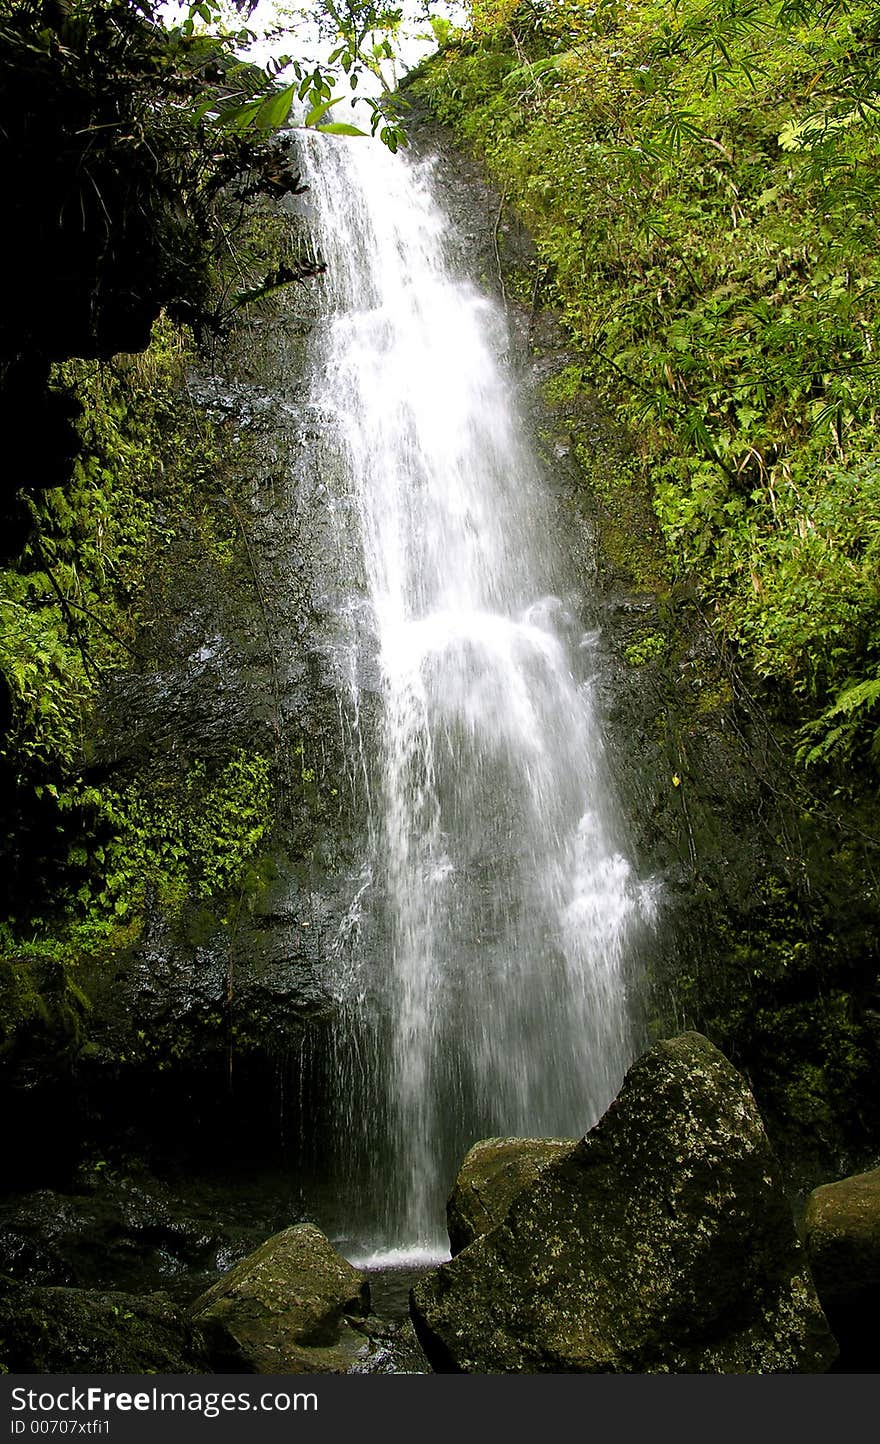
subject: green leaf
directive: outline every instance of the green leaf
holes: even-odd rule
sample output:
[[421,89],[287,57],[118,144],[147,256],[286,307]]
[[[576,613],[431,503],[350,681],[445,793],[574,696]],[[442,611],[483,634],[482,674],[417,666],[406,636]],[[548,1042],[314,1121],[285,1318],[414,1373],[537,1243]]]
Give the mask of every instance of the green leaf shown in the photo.
[[218,123],[222,128],[236,132],[240,132],[246,129],[251,125],[264,102],[260,98],[222,111],[218,117]]
[[880,679],[869,679],[847,687],[837,697],[833,705],[825,714],[827,718],[849,715],[858,710],[872,707],[880,701]]
[[216,96],[210,96],[204,100],[191,112],[191,116],[194,121],[199,121],[212,112],[217,113],[218,101]]
[[316,127],[316,129],[324,133],[336,135],[359,136],[366,136],[366,132],[350,124],[339,122],[335,122],[330,124]]
[[298,88],[292,84],[268,98],[261,105],[254,118],[253,124],[257,129],[272,130],[280,128],[287,120]]
[[316,105],[307,113],[304,123],[307,128],[312,127],[316,127],[321,119],[334,105],[338,104],[341,97],[324,101]]

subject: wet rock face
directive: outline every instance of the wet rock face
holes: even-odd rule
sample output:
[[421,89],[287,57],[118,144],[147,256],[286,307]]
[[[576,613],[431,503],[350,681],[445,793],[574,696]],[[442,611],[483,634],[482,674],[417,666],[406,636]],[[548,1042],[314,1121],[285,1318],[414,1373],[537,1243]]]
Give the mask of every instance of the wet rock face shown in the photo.
[[93,1374],[200,1373],[211,1371],[202,1333],[183,1317],[164,1294],[140,1295],[111,1291],[85,1290],[61,1287],[31,1288],[16,1284],[0,1288],[0,1358],[4,1371],[26,1374],[85,1373]]
[[413,1330],[411,1321],[405,1320],[398,1324],[371,1329],[369,1342],[362,1347],[356,1359],[346,1372],[354,1375],[427,1374],[432,1372]]
[[477,1238],[489,1232],[501,1222],[516,1195],[537,1178],[542,1168],[574,1147],[575,1140],[495,1138],[477,1142],[466,1155],[447,1205],[447,1223],[452,1255],[458,1254]]
[[231,1270],[195,1302],[190,1312],[194,1322],[204,1331],[218,1366],[260,1373],[344,1373],[364,1344],[363,1335],[354,1331],[348,1319],[365,1319],[370,1309],[369,1288],[362,1274],[335,1252],[326,1237],[313,1224],[301,1223],[276,1234]]
[[880,1365],[880,1334],[877,1327],[880,1316],[880,1168],[815,1188],[807,1202],[803,1223],[805,1248],[820,1300],[842,1349],[841,1368],[876,1371]]
[[76,1176],[73,1193],[43,1188],[0,1201],[0,1274],[34,1287],[63,1286],[88,1292],[98,1289],[141,1294],[162,1291],[182,1307],[290,1219],[296,1194],[285,1186],[279,1193],[248,1190],[241,1175],[219,1193],[212,1181],[189,1177],[172,1186],[141,1169],[132,1177],[117,1173],[113,1166],[83,1167]]
[[615,1104],[586,1138],[546,1165],[515,1198],[501,1222],[414,1288],[411,1306],[416,1333],[438,1372],[497,1373],[537,1372],[716,1373],[825,1372],[838,1353],[807,1270],[757,1107],[741,1076],[704,1036],[691,1033],[656,1045],[631,1068]]

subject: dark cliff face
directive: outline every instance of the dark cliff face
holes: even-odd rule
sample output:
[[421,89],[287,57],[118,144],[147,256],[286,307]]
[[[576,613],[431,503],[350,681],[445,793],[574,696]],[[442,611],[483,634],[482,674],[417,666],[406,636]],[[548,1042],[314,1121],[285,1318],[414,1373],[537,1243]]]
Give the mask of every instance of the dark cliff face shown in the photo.
[[29,508],[18,496],[67,483],[78,444],[71,401],[48,383],[51,364],[69,358],[105,358],[146,348],[152,324],[164,307],[186,321],[208,322],[219,215],[229,200],[228,186],[251,195],[263,188],[277,196],[297,188],[297,178],[284,172],[275,143],[214,133],[196,118],[197,102],[222,83],[227,57],[222,47],[175,40],[134,0],[100,0],[75,10],[37,0],[14,0],[0,21],[0,170],[4,184],[4,223],[0,237],[0,270],[6,281],[0,327],[0,413],[6,458],[0,500],[5,556],[17,556],[31,528]]
[[0,335],[0,410],[7,461],[2,499],[6,557],[16,557],[31,526],[28,510],[14,494],[66,484],[78,445],[70,400],[49,387],[50,363],[72,356],[89,357],[143,349],[161,306],[181,292],[181,282],[197,291],[199,281],[186,265],[186,251],[195,262],[193,243],[183,244],[180,221],[173,213],[173,177],[167,156],[151,144],[146,91],[158,75],[161,46],[153,29],[127,4],[95,8],[91,21],[73,22],[59,9],[53,20],[37,5],[18,4],[0,24],[0,171],[4,176],[5,218],[0,241],[0,267],[6,280]]
[[[275,141],[223,135],[198,120],[196,103],[223,83],[226,52],[211,42],[173,38],[134,0],[99,0],[79,7],[13,0],[0,17],[0,164],[7,203],[0,252],[6,289],[0,324],[0,413],[5,461],[0,478],[0,560],[9,565],[11,608],[51,634],[38,663],[16,639],[0,655],[0,792],[3,911],[25,925],[29,916],[50,920],[69,903],[69,878],[60,877],[68,852],[90,836],[80,807],[55,803],[77,765],[45,748],[34,762],[27,688],[21,676],[53,667],[52,646],[81,656],[84,710],[104,667],[89,650],[117,630],[141,638],[129,651],[135,673],[149,672],[154,659],[143,638],[158,619],[126,591],[125,566],[108,542],[100,507],[117,505],[113,468],[132,473],[146,507],[155,493],[149,458],[128,462],[124,442],[110,458],[100,448],[120,418],[91,414],[92,452],[77,431],[82,410],[55,363],[141,352],[162,309],[208,334],[219,327],[216,242],[222,228],[228,250],[255,195],[296,193],[299,183]],[[216,720],[226,712],[225,675],[212,696],[210,684],[219,666],[201,666],[210,683],[199,689],[199,667],[180,672],[174,705],[174,669],[209,642],[216,618],[206,606],[183,636],[166,645],[167,685],[132,682],[127,718],[109,749],[95,735],[85,735],[74,792],[92,776],[129,778],[154,746],[161,756],[170,729],[178,731],[182,757],[220,757],[210,739],[221,732],[227,753],[244,736],[254,746],[266,734],[264,697],[236,703],[237,727]],[[3,978],[0,1024],[43,1013],[50,1035],[68,1009],[64,973],[52,962],[29,969],[24,990],[14,962]],[[75,578],[97,563],[103,577],[120,574],[116,611],[94,621]],[[194,561],[194,526],[177,555],[179,596],[186,599],[195,570],[209,597],[217,589]],[[73,497],[78,458],[95,490],[94,506]],[[69,1063],[67,1041],[38,1060],[50,1070]],[[256,643],[251,639],[229,654],[246,670]],[[239,572],[218,609],[235,612]],[[122,538],[117,550],[132,551],[144,542],[142,532]],[[215,506],[218,485],[206,478],[204,506]],[[155,417],[135,418],[141,439],[154,424]],[[101,729],[95,718],[87,719],[85,734]],[[159,566],[149,581],[162,590]],[[202,734],[189,752],[187,735]],[[58,623],[44,620],[54,604]]]

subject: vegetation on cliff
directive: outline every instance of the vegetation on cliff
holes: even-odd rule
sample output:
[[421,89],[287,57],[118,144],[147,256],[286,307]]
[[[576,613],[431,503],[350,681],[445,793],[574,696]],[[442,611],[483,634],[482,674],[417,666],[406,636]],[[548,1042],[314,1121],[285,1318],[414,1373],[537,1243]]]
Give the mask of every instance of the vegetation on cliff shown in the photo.
[[[151,899],[174,916],[185,897],[240,900],[249,862],[268,828],[268,759],[257,751],[206,760],[195,757],[179,784],[94,763],[95,707],[117,670],[149,666],[143,643],[165,560],[181,540],[228,571],[242,546],[241,519],[226,491],[235,449],[227,432],[188,403],[184,377],[198,361],[196,339],[221,333],[241,306],[318,269],[282,216],[259,203],[299,191],[299,181],[261,108],[279,92],[268,75],[234,57],[242,33],[198,34],[195,11],[176,29],[164,29],[148,6],[125,0],[75,0],[57,5],[13,0],[0,11],[0,160],[9,206],[0,246],[8,287],[0,325],[0,409],[4,438],[0,588],[0,803],[3,809],[0,1052],[39,1034],[79,1040],[90,1003],[81,978],[84,961],[132,942]],[[295,87],[307,98],[324,79],[311,73]]]
[[[543,262],[523,301],[557,300],[581,349],[547,398],[565,410],[597,385],[635,439],[637,471],[652,478],[653,519],[623,497],[603,497],[638,586],[657,592],[679,580],[698,590],[719,634],[765,682],[765,694],[797,726],[800,763],[872,804],[880,711],[880,490],[876,428],[877,263],[869,227],[878,184],[878,46],[870,7],[812,0],[802,8],[729,0],[716,7],[475,0],[471,28],[453,34],[417,79],[438,115],[481,153],[529,224]],[[195,337],[223,327],[240,308],[314,266],[253,201],[298,187],[271,131],[302,100],[312,124],[336,127],[325,73],[301,65],[286,87],[233,60],[233,39],[199,36],[192,21],[165,33],[134,0],[11,1],[0,14],[1,150],[12,210],[2,241],[5,274],[17,277],[0,322],[0,404],[7,458],[3,511],[8,564],[0,574],[0,788],[5,814],[0,1032],[65,1034],[79,1047],[90,1004],[81,965],[134,945],[147,903],[178,919],[185,899],[210,902],[210,926],[229,920],[261,878],[253,865],[270,832],[270,755],[231,744],[223,757],[190,757],[172,785],[94,761],[89,742],[94,704],[116,669],[141,664],[146,601],[177,538],[226,569],[246,563],[234,501],[225,491],[231,436],[181,401],[183,373],[196,361]],[[877,1110],[870,1077],[878,1048],[876,958],[864,938],[876,887],[856,832],[836,841],[825,876],[826,838],[807,816],[799,852],[784,839],[758,897],[718,917],[711,957],[676,983],[680,1007],[750,1069],[777,1111],[834,1148],[845,1112],[868,1134]],[[651,623],[626,649],[629,666],[671,666],[667,622]],[[351,75],[372,7],[356,4],[334,64]],[[666,561],[641,536],[655,519],[669,545]],[[700,693],[707,713],[729,689],[724,679]],[[836,890],[861,896],[842,927]],[[669,787],[685,807],[679,758]]]
[[875,8],[858,0],[743,0],[576,4],[474,0],[470,28],[452,35],[419,80],[439,117],[480,153],[533,232],[545,267],[537,292],[557,297],[585,358],[578,382],[600,386],[630,429],[652,478],[654,504],[676,576],[695,578],[718,629],[800,724],[799,759],[807,767],[832,765],[845,786],[875,788],[880,748],[880,458],[877,439],[878,265],[873,225],[880,177],[880,35]]
[[0,1048],[30,1046],[44,1031],[78,1044],[89,1013],[84,974],[94,961],[135,943],[148,905],[176,918],[187,899],[212,900],[221,913],[238,906],[251,860],[270,829],[268,756],[231,749],[227,757],[192,758],[169,771],[159,756],[150,767],[133,760],[115,769],[95,757],[95,707],[119,670],[150,671],[149,622],[160,608],[175,553],[193,551],[221,577],[233,568],[242,537],[226,488],[235,451],[227,431],[185,402],[184,369],[196,360],[187,333],[163,320],[145,353],[108,362],[69,360],[54,372],[82,409],[79,430],[84,444],[68,486],[45,491],[33,507],[37,530],[15,565],[0,570],[0,661],[14,701],[12,721],[0,746],[4,785],[3,920],[0,924]]
[[[669,792],[682,819],[685,865],[675,882],[688,939],[681,957],[655,970],[658,1027],[682,1020],[702,1028],[746,1071],[789,1163],[876,1147],[876,1068],[880,1043],[876,929],[876,800],[880,739],[880,466],[878,442],[878,259],[873,231],[880,174],[880,33],[872,6],[831,0],[741,0],[575,4],[473,0],[468,28],[451,32],[409,84],[487,167],[536,240],[537,265],[519,279],[519,301],[557,305],[576,344],[570,363],[545,389],[561,426],[567,423],[597,510],[606,563],[620,582],[657,599],[623,661],[656,676],[658,734],[669,761],[651,828],[663,830]],[[581,421],[596,390],[631,442],[623,460],[594,455],[595,437]],[[742,778],[725,777],[713,792],[711,769],[730,766],[730,733],[739,738]],[[727,787],[755,800],[756,813],[738,823],[727,815]],[[695,647],[689,618],[696,608],[715,634],[707,653]]]

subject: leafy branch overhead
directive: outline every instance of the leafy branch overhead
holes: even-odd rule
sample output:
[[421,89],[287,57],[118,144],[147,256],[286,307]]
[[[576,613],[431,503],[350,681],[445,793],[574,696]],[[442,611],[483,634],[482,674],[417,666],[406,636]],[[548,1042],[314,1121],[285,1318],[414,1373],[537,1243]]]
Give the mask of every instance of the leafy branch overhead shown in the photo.
[[[194,121],[207,119],[226,132],[275,132],[285,128],[305,128],[336,135],[361,136],[367,133],[360,126],[328,114],[347,99],[367,116],[370,129],[393,151],[406,142],[393,68],[395,51],[392,39],[401,20],[401,12],[377,5],[373,0],[348,0],[342,7],[333,0],[315,0],[302,17],[332,49],[316,60],[282,54],[268,62],[264,71],[238,56],[259,37],[246,27],[224,27],[224,6],[217,0],[200,0],[199,4],[182,6],[186,16],[169,34],[169,46],[221,48],[226,58],[222,87],[198,100],[191,112]],[[367,74],[380,84],[357,94],[360,81]],[[386,76],[382,62],[392,64],[392,72]],[[200,35],[197,22],[207,27]]]

